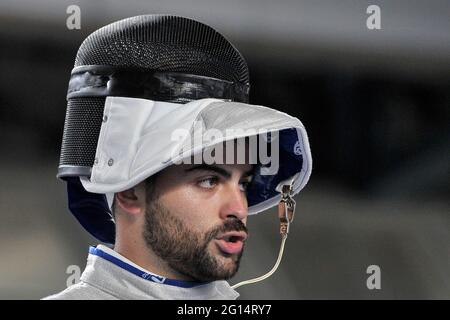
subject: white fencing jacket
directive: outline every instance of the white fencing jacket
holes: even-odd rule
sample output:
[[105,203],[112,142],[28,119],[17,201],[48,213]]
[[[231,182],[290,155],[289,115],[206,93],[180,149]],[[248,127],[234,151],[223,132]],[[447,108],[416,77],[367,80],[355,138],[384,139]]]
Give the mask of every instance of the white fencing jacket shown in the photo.
[[99,245],[95,248],[91,247],[87,261],[87,265],[78,283],[71,286],[61,292],[47,297],[42,300],[150,300],[156,299],[173,300],[231,300],[239,297],[239,293],[232,289],[228,282],[223,280],[206,283],[198,283],[169,279],[153,274],[137,265],[106,246]]

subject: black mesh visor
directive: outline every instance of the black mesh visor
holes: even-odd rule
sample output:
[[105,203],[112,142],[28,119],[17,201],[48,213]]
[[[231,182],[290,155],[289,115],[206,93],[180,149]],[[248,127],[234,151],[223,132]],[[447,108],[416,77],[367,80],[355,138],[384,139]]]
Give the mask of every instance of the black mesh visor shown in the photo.
[[197,21],[182,17],[165,15],[143,15],[122,20],[106,26],[96,31],[86,38],[78,50],[68,93],[68,102],[58,172],[58,177],[62,178],[70,176],[89,176],[94,160],[106,96],[110,95],[148,98],[153,100],[182,103],[208,97],[247,102],[249,90],[249,76],[247,64],[235,47],[219,33],[210,27]]

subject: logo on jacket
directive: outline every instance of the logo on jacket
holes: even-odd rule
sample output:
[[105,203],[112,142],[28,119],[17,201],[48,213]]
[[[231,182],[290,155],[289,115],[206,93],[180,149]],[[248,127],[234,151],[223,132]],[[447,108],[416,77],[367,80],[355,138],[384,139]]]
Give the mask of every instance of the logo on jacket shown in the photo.
[[158,283],[164,283],[166,279],[167,278],[158,276],[148,273],[143,273],[142,276],[142,278]]

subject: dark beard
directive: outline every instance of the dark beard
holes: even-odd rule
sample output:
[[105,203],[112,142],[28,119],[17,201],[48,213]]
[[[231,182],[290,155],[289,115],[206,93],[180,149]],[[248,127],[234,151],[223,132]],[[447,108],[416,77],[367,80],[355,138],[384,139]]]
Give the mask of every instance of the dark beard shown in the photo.
[[153,198],[147,205],[143,235],[145,241],[148,247],[157,255],[166,262],[174,270],[197,281],[205,282],[232,278],[237,273],[242,255],[243,249],[240,254],[233,256],[228,256],[233,260],[233,264],[227,263],[226,265],[208,252],[208,244],[220,234],[225,232],[234,231],[243,231],[248,232],[246,226],[239,220],[235,218],[226,220],[224,224],[211,229],[210,231],[203,234],[198,233],[187,228],[183,222],[160,203],[157,198]]

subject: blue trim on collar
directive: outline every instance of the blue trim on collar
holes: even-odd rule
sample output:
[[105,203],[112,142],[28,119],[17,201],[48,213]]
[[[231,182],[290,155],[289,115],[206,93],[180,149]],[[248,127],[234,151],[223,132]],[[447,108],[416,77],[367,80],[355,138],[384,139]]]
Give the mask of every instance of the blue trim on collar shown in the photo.
[[204,282],[184,281],[180,280],[170,279],[149,273],[143,271],[99,249],[95,247],[91,246],[88,253],[102,258],[116,265],[125,270],[126,270],[139,277],[146,280],[157,283],[170,285],[185,288],[190,288],[195,287],[201,285],[207,284],[209,282]]

